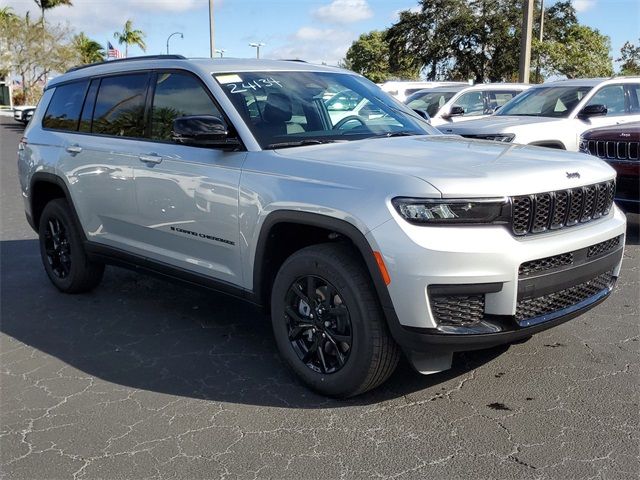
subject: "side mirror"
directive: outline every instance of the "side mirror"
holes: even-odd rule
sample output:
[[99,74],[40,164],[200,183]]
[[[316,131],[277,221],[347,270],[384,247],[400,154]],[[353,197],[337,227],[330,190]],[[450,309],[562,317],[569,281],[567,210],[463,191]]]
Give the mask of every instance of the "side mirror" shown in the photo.
[[430,124],[431,122],[431,118],[427,112],[427,111],[423,109],[413,108],[415,109],[411,109],[416,113],[428,123]]
[[221,148],[234,148],[238,146],[239,142],[237,138],[229,137],[229,132],[226,125],[221,118],[211,115],[197,115],[193,116],[185,116],[176,118],[173,122],[172,137],[173,141],[180,144],[195,146]]
[[606,116],[608,110],[606,106],[602,104],[594,104],[585,106],[579,113],[578,117],[582,118],[586,118],[598,116]]
[[459,116],[463,116],[465,112],[463,107],[458,105],[453,105],[449,110],[449,112],[445,115],[442,116],[445,118],[449,118]]

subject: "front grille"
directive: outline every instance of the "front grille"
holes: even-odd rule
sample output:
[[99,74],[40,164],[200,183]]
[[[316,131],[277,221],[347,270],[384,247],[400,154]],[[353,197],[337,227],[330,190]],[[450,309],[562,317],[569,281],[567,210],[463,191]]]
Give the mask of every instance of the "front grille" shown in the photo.
[[538,297],[518,301],[516,309],[516,318],[517,322],[549,314],[575,305],[602,291],[611,287],[613,282],[613,271],[605,272],[590,280],[569,288]]
[[614,159],[635,161],[639,160],[639,142],[614,141],[596,140],[588,140],[588,149],[591,154],[604,159]]
[[519,276],[524,276],[543,271],[555,269],[564,266],[573,264],[574,256],[573,252],[566,253],[526,262],[520,265],[519,270]]
[[608,214],[612,206],[615,189],[615,181],[610,181],[571,189],[522,196],[512,197],[512,230],[515,235],[535,234],[588,222]]
[[484,316],[485,297],[483,293],[479,295],[436,295],[430,296],[431,309],[435,320],[441,325],[468,325],[480,321]]
[[601,255],[610,251],[619,246],[621,241],[622,236],[621,235],[608,240],[588,247],[587,257],[589,258]]

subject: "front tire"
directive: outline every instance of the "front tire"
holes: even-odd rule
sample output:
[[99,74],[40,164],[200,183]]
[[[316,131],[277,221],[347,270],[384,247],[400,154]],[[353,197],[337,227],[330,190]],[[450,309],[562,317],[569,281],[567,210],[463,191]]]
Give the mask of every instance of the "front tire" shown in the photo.
[[376,296],[370,277],[349,247],[337,244],[322,244],[308,247],[293,254],[284,262],[275,279],[272,291],[271,306],[272,323],[276,342],[281,355],[302,381],[315,391],[325,395],[344,398],[361,394],[380,385],[394,372],[399,359],[400,351],[390,334]]
[[104,264],[91,261],[85,253],[81,236],[68,204],[65,199],[56,199],[51,201],[45,206],[39,221],[39,238],[41,257],[47,275],[56,288],[65,293],[83,293],[91,290],[99,284],[103,276],[104,270]]

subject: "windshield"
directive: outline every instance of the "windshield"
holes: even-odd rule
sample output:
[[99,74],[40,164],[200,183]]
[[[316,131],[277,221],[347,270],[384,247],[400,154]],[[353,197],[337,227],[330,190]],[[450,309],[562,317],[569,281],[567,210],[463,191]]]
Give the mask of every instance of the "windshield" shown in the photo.
[[355,140],[372,137],[387,137],[391,136],[437,134],[437,130],[431,127],[412,111],[380,90],[376,85],[355,75],[341,73],[292,71],[288,72],[243,72],[218,74],[214,76],[250,129],[262,148],[279,148],[325,142]]
[[532,88],[515,97],[501,108],[495,115],[556,117],[568,117],[571,112],[580,101],[585,97],[592,87],[586,86],[582,86],[572,87],[564,86],[562,87],[544,87]]
[[405,102],[409,108],[425,110],[431,117],[435,116],[442,106],[452,98],[459,90],[451,90],[453,91],[418,92],[408,98]]

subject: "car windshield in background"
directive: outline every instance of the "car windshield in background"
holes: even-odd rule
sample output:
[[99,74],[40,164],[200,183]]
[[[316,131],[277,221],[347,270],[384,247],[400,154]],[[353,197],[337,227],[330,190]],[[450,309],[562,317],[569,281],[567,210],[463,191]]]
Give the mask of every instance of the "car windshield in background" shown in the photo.
[[431,117],[435,116],[442,106],[452,98],[461,89],[456,89],[458,90],[444,91],[418,92],[409,97],[406,101],[408,108],[425,110]]
[[568,87],[570,86],[558,86],[554,87],[542,87],[530,89],[515,97],[498,111],[495,115],[502,116],[506,115],[517,116],[567,117],[575,107],[588,93],[593,88],[589,86]]
[[216,74],[214,76],[263,148],[276,148],[375,137],[434,134],[438,133],[412,111],[383,92],[374,84],[353,75],[343,73],[290,71],[286,72],[244,72]]

